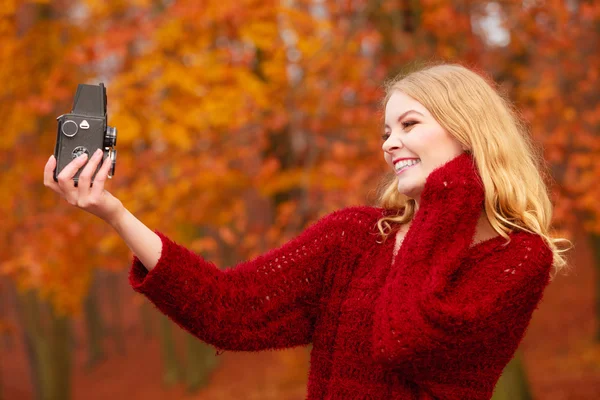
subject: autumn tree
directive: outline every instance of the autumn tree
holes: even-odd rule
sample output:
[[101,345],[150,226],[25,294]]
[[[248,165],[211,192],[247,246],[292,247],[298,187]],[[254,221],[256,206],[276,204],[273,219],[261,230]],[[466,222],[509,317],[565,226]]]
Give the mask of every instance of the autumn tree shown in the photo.
[[[119,128],[117,172],[108,189],[148,226],[159,229],[224,268],[285,242],[322,214],[347,205],[374,201],[377,181],[387,172],[381,153],[381,83],[407,66],[434,60],[456,61],[488,71],[520,108],[551,167],[557,224],[567,230],[577,216],[594,241],[598,242],[597,167],[590,161],[598,151],[598,69],[598,30],[600,7],[591,1],[545,2],[525,1],[479,2],[423,0],[337,2],[246,0],[234,2],[181,0],[176,2],[144,1],[129,2],[89,0],[76,2],[8,2],[0,11],[0,48],[5,59],[14,60],[0,68],[3,83],[0,113],[6,131],[0,144],[0,187],[10,194],[0,207],[5,219],[0,244],[1,268],[17,287],[35,380],[42,398],[65,398],[70,366],[66,362],[60,374],[48,373],[51,366],[68,359],[69,316],[96,309],[92,289],[97,270],[120,271],[127,267],[131,255],[114,231],[65,203],[41,185],[40,170],[56,141],[56,116],[69,111],[77,83],[104,81],[108,89],[109,124]],[[173,354],[171,365],[192,389],[207,376],[213,356],[208,349],[190,338],[186,363]],[[163,321],[161,338],[165,355],[173,349],[169,321]],[[89,319],[89,338],[98,338],[101,322]],[[101,357],[101,348],[90,345],[90,360]],[[35,336],[36,328],[60,334]],[[518,357],[512,364],[523,379]],[[119,302],[111,303],[118,320]],[[116,326],[114,340],[123,339]]]

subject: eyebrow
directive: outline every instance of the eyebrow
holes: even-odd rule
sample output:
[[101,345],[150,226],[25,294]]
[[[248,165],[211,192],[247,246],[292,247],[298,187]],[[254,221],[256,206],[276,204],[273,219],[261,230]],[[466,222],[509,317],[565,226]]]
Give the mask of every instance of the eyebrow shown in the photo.
[[[424,116],[423,114],[415,110],[412,109],[405,112],[397,118],[397,122],[401,120],[408,114],[412,112],[416,113],[422,116]],[[385,124],[384,126],[387,128],[389,128],[389,125]]]

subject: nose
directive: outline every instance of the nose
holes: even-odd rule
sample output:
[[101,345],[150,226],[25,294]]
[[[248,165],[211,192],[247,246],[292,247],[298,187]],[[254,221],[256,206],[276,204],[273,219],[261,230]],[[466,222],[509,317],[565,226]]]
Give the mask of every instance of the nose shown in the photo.
[[403,146],[402,142],[396,137],[394,135],[390,135],[384,142],[382,145],[382,149],[384,152],[389,153],[395,150],[402,148]]

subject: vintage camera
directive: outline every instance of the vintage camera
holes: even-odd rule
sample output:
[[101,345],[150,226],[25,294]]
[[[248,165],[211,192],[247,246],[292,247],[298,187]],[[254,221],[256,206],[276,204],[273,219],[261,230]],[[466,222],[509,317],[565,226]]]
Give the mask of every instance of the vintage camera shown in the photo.
[[[117,140],[117,128],[107,126],[107,101],[106,88],[102,82],[98,85],[79,84],[75,96],[71,113],[57,117],[58,127],[56,143],[54,153],[57,162],[53,180],[57,181],[57,177],[64,167],[77,157],[83,153],[87,153],[89,159],[99,147],[103,151],[103,161],[109,156],[112,163],[108,178],[112,178],[115,172],[117,152],[115,148]],[[82,167],[73,177],[76,187]],[[92,182],[102,164],[100,162],[92,178]]]

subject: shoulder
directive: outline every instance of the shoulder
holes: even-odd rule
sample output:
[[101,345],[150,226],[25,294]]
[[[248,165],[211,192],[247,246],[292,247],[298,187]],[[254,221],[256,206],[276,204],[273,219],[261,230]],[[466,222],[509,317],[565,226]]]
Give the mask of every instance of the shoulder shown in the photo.
[[552,254],[552,251],[542,236],[541,235],[525,231],[514,231],[509,234],[510,241],[504,245],[504,255],[507,256],[510,254],[521,254],[534,253],[541,261],[547,261],[548,256]]
[[549,273],[553,264],[553,252],[542,236],[532,233],[524,231],[515,231],[509,234],[510,241],[502,243],[487,255],[482,261],[501,272],[513,275],[518,274],[524,277],[531,277],[538,276],[545,280],[545,276]]
[[355,205],[342,208],[326,214],[320,218],[316,224],[324,227],[325,229],[351,233],[355,237],[364,237],[364,233],[368,236],[377,234],[378,230],[377,225],[377,221],[383,217],[389,215],[394,215],[396,211],[368,205]]

